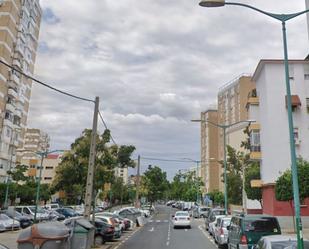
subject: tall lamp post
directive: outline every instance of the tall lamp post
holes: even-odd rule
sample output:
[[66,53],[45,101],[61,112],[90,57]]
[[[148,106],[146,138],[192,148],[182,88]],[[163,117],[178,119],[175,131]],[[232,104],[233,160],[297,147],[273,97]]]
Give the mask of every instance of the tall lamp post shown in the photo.
[[249,120],[241,121],[230,124],[229,125],[217,124],[213,122],[206,120],[194,119],[196,120],[190,120],[193,122],[205,122],[222,129],[223,130],[224,156],[224,197],[224,205],[226,215],[228,212],[228,205],[227,186],[227,166],[226,149],[226,130],[229,128],[238,124],[245,123],[251,123],[256,121]]
[[198,168],[199,164],[201,161],[190,159],[192,158],[182,158],[191,162],[197,163],[196,164],[196,178],[195,176],[196,184],[196,203],[199,203],[199,194],[198,183],[197,178],[198,180],[197,176],[198,178]]
[[309,12],[309,9],[300,12],[288,14],[277,14],[264,11],[250,5],[240,3],[236,2],[225,2],[225,0],[203,0],[198,4],[203,7],[220,7],[226,5],[230,5],[239,6],[251,9],[281,22],[282,26],[283,41],[284,55],[285,77],[286,89],[287,96],[288,116],[289,133],[291,162],[293,185],[293,193],[295,214],[296,218],[298,249],[303,249],[304,247],[303,243],[302,226],[300,214],[300,204],[299,193],[298,176],[296,159],[295,144],[293,130],[294,129],[292,112],[290,83],[289,74],[288,54],[287,45],[286,22],[296,17]]

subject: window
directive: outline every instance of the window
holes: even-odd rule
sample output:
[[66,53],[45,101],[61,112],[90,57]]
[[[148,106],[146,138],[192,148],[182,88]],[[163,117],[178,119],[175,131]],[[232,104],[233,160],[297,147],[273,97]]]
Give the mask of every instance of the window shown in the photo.
[[294,80],[294,65],[290,64],[289,67],[289,78],[290,80]]
[[258,152],[262,151],[260,149],[260,134],[259,130],[252,130],[250,136],[250,140],[251,152]]
[[296,127],[294,127],[293,136],[294,134],[294,141],[297,146],[300,142],[299,137],[299,129]]
[[52,177],[44,177],[44,180],[52,180]]
[[309,64],[305,64],[304,67],[304,78],[305,80],[309,80]]
[[50,170],[53,169],[53,166],[46,166],[45,168],[46,170]]
[[309,98],[306,98],[306,103],[307,113],[309,113]]

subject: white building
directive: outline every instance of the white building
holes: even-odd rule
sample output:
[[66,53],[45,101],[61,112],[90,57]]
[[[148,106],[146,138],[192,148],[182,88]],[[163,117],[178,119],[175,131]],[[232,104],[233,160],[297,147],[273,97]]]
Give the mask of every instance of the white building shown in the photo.
[[[289,206],[285,207],[284,203],[276,201],[274,190],[274,183],[281,173],[290,168],[291,163],[290,154],[289,132],[287,110],[285,76],[284,65],[282,60],[261,60],[258,65],[252,78],[256,83],[256,94],[250,96],[248,100],[249,118],[258,121],[250,125],[251,133],[251,159],[260,160],[261,170],[261,176],[263,192],[263,212],[267,214],[282,216],[290,215],[291,208]],[[294,128],[294,134],[297,156],[309,161],[309,61],[299,60],[290,60],[289,62]],[[305,212],[302,207],[302,212]]]
[[129,178],[128,175],[128,168],[122,168],[118,167],[116,168],[115,169],[115,176],[118,177],[122,178],[123,180],[123,182],[126,186],[128,183]]

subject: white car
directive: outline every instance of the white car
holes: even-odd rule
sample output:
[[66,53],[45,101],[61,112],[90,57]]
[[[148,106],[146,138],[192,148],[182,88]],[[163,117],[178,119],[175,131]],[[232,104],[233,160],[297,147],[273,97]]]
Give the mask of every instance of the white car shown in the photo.
[[172,217],[173,226],[174,228],[179,227],[186,227],[191,228],[191,218],[189,212],[185,211],[177,211]]
[[209,224],[209,229],[208,231],[211,236],[212,236],[216,235],[214,234],[215,228],[217,221],[218,218],[225,217],[225,215],[218,215],[216,216],[215,217],[215,221],[214,221],[210,223]]

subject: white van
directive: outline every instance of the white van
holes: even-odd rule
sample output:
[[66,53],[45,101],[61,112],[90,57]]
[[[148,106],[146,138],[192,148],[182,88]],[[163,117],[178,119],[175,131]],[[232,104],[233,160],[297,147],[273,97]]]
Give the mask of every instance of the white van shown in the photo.
[[47,210],[53,210],[61,208],[60,207],[58,203],[53,203],[49,204],[44,205],[44,207],[43,208]]
[[[34,220],[35,210],[35,206],[17,206],[16,205],[15,210],[28,217],[32,220]],[[45,210],[38,206],[37,209],[37,214],[36,216],[37,220],[42,221],[50,219],[48,214]],[[12,208],[14,208],[13,206]]]

